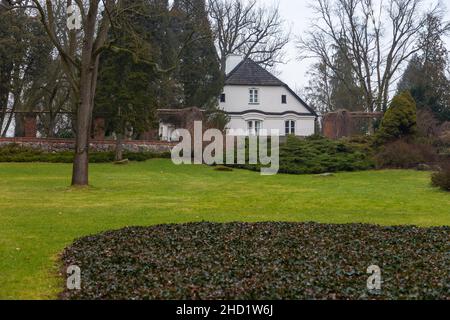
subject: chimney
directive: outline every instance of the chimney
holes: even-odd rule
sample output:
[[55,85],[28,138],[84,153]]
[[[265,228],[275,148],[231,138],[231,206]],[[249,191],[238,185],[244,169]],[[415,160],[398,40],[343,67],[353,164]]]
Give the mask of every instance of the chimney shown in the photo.
[[227,75],[232,71],[234,70],[237,65],[243,61],[243,56],[238,54],[231,54],[227,56],[226,63],[226,75]]

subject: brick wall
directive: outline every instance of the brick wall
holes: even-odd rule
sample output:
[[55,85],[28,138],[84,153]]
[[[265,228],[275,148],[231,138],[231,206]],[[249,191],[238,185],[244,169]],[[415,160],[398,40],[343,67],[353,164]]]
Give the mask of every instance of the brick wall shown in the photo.
[[[26,147],[34,148],[48,152],[54,152],[71,151],[75,149],[75,141],[72,139],[51,139],[29,138],[0,138],[0,147],[14,143]],[[131,152],[169,152],[175,144],[173,143],[157,141],[133,141],[124,141],[124,150]],[[90,145],[91,151],[97,152],[110,151],[115,151],[115,141],[111,140],[91,140]]]
[[36,115],[26,115],[24,119],[24,131],[25,137],[29,137],[32,138],[36,137],[37,133],[37,120]]

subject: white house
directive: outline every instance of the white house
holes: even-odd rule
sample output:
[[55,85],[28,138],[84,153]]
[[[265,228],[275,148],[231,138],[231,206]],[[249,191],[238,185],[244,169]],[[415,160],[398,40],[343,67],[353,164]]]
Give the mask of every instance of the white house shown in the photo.
[[[227,113],[230,119],[227,129],[230,135],[258,135],[264,132],[271,134],[273,130],[277,130],[281,136],[291,135],[302,136],[309,136],[315,134],[315,121],[318,115],[286,84],[259,65],[250,59],[245,59],[237,55],[230,55],[227,60],[225,85],[219,100],[219,108]],[[173,110],[167,114],[169,110],[160,110],[160,124],[159,133],[160,139],[165,141],[178,140],[177,129],[186,128],[191,121],[180,121],[185,118],[200,119],[189,117],[182,110],[178,110],[178,117],[173,116],[177,113]],[[196,115],[202,111],[197,109]]]
[[281,136],[293,134],[297,136],[309,136],[315,134],[315,121],[317,114],[286,84],[259,65],[250,59],[243,60],[241,56],[231,55],[227,60],[225,86],[219,100],[219,107],[229,115],[230,121],[227,128],[232,132],[243,131],[250,135],[258,135],[263,130],[270,134],[272,129],[278,130]]

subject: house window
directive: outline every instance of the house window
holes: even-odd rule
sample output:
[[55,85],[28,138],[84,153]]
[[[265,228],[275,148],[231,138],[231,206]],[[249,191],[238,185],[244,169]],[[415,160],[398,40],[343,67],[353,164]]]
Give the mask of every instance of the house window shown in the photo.
[[296,122],[294,121],[288,120],[290,121],[285,121],[285,131],[286,135],[289,135],[294,134],[295,136],[296,130]]
[[220,95],[220,101],[221,103],[225,103],[226,101],[226,96],[224,93]]
[[259,102],[259,90],[257,89],[250,89],[249,92],[249,103],[252,104],[258,104]]
[[287,104],[287,96],[286,95],[283,95],[281,96],[282,104]]
[[261,131],[262,126],[262,122],[258,120],[251,120],[247,122],[248,128],[248,134],[252,136],[259,136]]

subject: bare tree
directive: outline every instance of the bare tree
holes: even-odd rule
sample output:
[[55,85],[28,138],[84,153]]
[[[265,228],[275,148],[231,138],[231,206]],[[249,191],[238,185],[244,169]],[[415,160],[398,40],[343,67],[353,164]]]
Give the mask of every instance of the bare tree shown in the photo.
[[[59,54],[64,72],[71,87],[73,98],[76,104],[76,148],[73,166],[72,185],[79,186],[87,186],[89,182],[88,175],[89,158],[88,153],[90,132],[98,73],[100,55],[104,50],[109,49],[116,51],[123,50],[134,54],[135,58],[152,66],[161,73],[169,71],[161,69],[157,63],[140,58],[138,53],[129,48],[121,48],[114,45],[114,40],[107,36],[111,28],[125,10],[134,10],[136,5],[133,1],[122,0],[4,0],[0,4],[1,8],[11,10],[18,8],[28,10],[40,20],[51,42]],[[62,12],[67,17],[67,8],[77,8],[78,14],[76,18],[80,20],[80,29],[69,29],[57,17]]]
[[283,49],[289,43],[290,37],[290,32],[286,30],[285,22],[283,20],[277,7],[270,8],[261,6],[257,6],[257,0],[246,1],[242,0],[209,0],[209,13],[215,37],[218,54],[221,65],[222,73],[225,73],[225,69],[226,57],[230,54],[241,54],[247,58],[251,58],[256,62],[266,67],[273,67],[278,63],[282,63],[284,54]]
[[303,89],[303,91],[299,95],[306,98],[306,100],[311,107],[316,111],[321,114],[323,114],[334,110],[334,107],[332,103],[332,89],[330,83],[332,76],[331,72],[326,63],[319,62],[314,64],[308,72],[310,79],[307,85]]
[[47,137],[51,138],[55,136],[57,132],[61,127],[67,129],[67,128],[71,121],[70,116],[73,110],[73,105],[71,97],[71,89],[69,84],[66,80],[65,75],[61,68],[61,63],[59,57],[49,65],[48,71],[46,75],[46,81],[44,89],[44,99],[40,105],[41,111],[45,112],[45,115],[40,117],[40,124]]
[[58,33],[59,27],[56,17],[55,1],[49,0],[13,1],[9,0],[9,9],[26,7],[34,13],[41,22],[50,40],[60,55],[63,67],[77,103],[76,128],[76,148],[73,166],[72,185],[83,186],[88,185],[88,167],[89,161],[88,156],[89,140],[94,98],[96,87],[100,54],[106,45],[108,32],[111,26],[111,17],[117,10],[116,6],[122,1],[108,0],[67,0],[65,8],[77,7],[80,17],[73,17],[80,20],[81,31],[74,29],[68,31],[68,43],[63,43]]
[[392,84],[396,79],[397,73],[408,59],[421,48],[417,41],[421,31],[425,26],[427,14],[440,10],[438,6],[428,10],[424,10],[422,0],[392,0],[384,2],[375,2],[371,0],[316,0],[312,6],[315,11],[316,15],[307,34],[299,40],[300,59],[312,57],[324,62],[330,69],[334,68],[332,57],[334,48],[339,48],[343,45],[349,46],[342,52],[348,52],[346,59],[352,67],[364,96],[364,106],[367,111],[386,111],[388,104]]

